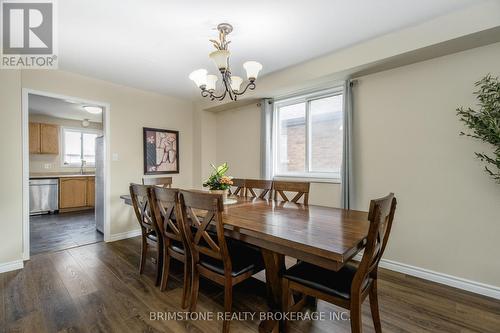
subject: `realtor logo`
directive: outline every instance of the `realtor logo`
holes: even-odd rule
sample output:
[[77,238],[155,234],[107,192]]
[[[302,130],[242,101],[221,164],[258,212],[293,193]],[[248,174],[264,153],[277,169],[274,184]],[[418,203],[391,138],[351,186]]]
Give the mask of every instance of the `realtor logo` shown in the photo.
[[54,8],[55,4],[53,0],[37,1],[35,0],[30,2],[19,0],[3,0],[1,3],[2,54],[1,63],[1,68],[32,68],[57,69],[57,56],[55,52],[55,35]]

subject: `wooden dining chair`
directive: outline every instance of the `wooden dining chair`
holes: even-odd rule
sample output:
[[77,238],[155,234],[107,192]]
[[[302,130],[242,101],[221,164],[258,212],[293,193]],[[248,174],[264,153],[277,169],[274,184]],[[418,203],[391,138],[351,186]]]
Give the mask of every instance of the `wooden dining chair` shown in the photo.
[[156,263],[157,267],[156,278],[156,285],[159,285],[161,277],[163,250],[163,240],[157,224],[151,212],[148,194],[150,186],[135,184],[131,184],[129,188],[133,207],[136,217],[141,229],[141,239],[142,243],[141,250],[141,256],[139,268],[140,275],[143,273],[147,256],[149,246],[151,245],[157,248],[157,252]]
[[146,185],[159,186],[164,187],[171,188],[172,184],[172,177],[163,177],[149,178],[143,177],[142,180],[143,184]]
[[[183,229],[192,254],[193,264],[190,311],[195,311],[199,290],[199,281],[200,275],[224,286],[224,310],[229,314],[232,310],[232,292],[233,286],[249,278],[264,268],[263,260],[260,251],[241,242],[226,239],[224,234],[223,209],[223,197],[219,194],[204,193],[197,191],[185,191],[181,190],[179,196]],[[229,321],[223,321],[223,333],[229,332]],[[216,232],[207,232],[213,228]]]
[[[303,197],[303,204],[308,205],[309,194],[310,186],[310,182],[304,182],[282,181],[273,181],[273,196],[274,200],[278,200],[278,194],[283,201],[290,201],[296,203]],[[292,192],[296,195],[290,200],[287,196],[285,192]]]
[[[392,193],[383,198],[372,200],[370,204],[369,217],[370,225],[363,256],[359,264],[348,263],[337,272],[325,269],[306,262],[301,262],[286,270],[282,279],[282,309],[283,313],[298,311],[304,302],[298,302],[294,305],[289,304],[293,301],[292,290],[318,298],[350,310],[351,332],[356,333],[362,332],[362,303],[369,295],[372,316],[375,332],[382,333],[379,311],[377,291],[377,276],[378,266],[386,246],[391,229],[396,207],[396,199]],[[283,327],[286,332],[286,321]]]
[[245,189],[245,179],[237,178],[233,178],[232,181],[233,181],[233,185],[231,186],[229,190],[229,194],[236,195],[240,195],[240,196],[244,195]]
[[271,180],[248,179],[246,179],[245,182],[245,196],[257,197],[262,199],[266,199],[267,194],[269,198],[271,198],[272,182]]
[[190,285],[191,271],[191,257],[190,252],[185,240],[184,234],[178,218],[180,209],[178,198],[178,189],[155,187],[149,189],[149,200],[153,215],[163,239],[163,249],[162,268],[160,290],[162,291],[166,290],[168,282],[170,262],[172,258],[181,262],[184,264],[183,294],[182,299],[182,308],[186,308],[188,299]]

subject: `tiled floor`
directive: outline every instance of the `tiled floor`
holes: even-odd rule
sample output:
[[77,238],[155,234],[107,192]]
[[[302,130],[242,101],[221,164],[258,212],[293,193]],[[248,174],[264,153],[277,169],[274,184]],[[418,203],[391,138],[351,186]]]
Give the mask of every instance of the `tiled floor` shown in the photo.
[[48,215],[30,216],[30,253],[31,255],[71,248],[77,246],[89,244],[103,241],[103,235],[96,230],[95,223],[94,210],[89,211]]

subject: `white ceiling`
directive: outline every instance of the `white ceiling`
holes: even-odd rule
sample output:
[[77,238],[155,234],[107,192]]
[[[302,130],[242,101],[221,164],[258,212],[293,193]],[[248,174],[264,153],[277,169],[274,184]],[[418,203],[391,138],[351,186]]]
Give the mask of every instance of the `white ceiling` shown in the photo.
[[257,60],[264,65],[263,74],[267,74],[377,36],[425,21],[485,0],[278,0],[175,1],[171,0],[59,0],[59,65],[61,69],[79,73],[125,85],[176,96],[190,98],[198,95],[199,91],[187,77],[194,69],[205,68],[214,73],[215,67],[208,59],[208,54],[213,49],[208,39],[216,37],[218,33],[213,29],[219,22],[230,22],[234,27],[234,31],[230,36],[233,74],[245,76],[240,65],[246,60]]
[[93,114],[89,113],[83,109],[83,105],[89,105],[62,99],[43,96],[33,94],[29,94],[28,106],[30,115],[42,115],[65,119],[79,120],[80,121],[87,119],[92,122],[102,123],[102,114]]

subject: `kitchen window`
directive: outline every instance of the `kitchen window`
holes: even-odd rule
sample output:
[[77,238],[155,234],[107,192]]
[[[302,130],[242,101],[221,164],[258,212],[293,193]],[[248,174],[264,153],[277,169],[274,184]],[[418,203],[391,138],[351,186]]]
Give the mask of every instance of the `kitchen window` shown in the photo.
[[62,148],[63,146],[62,162],[63,166],[70,167],[80,167],[82,164],[82,160],[85,161],[85,166],[89,166],[91,167],[95,166],[95,140],[100,134],[98,130],[62,128]]
[[292,177],[307,178],[340,179],[340,172],[342,160],[343,140],[343,91],[341,87],[331,90],[297,97],[290,99],[275,102],[273,135],[274,139],[274,177]]

